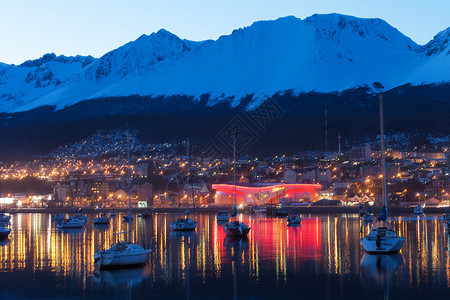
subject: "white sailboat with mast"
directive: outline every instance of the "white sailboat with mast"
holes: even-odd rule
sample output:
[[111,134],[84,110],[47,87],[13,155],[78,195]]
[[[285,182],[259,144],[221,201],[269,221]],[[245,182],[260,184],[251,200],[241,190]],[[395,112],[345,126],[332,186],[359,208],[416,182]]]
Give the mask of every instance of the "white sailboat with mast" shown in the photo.
[[367,253],[372,254],[385,254],[396,253],[400,251],[404,243],[405,239],[397,235],[397,234],[393,229],[392,225],[388,223],[388,207],[386,179],[385,160],[384,134],[383,105],[383,95],[380,93],[379,103],[380,107],[380,131],[381,153],[381,162],[383,183],[382,186],[382,197],[384,201],[384,205],[381,214],[378,218],[378,222],[375,223],[371,229],[368,235],[361,239],[362,246]]
[[[94,254],[94,261],[101,269],[108,268],[123,268],[141,265],[145,264],[148,260],[151,249],[146,249],[139,245],[131,243],[130,233],[131,235],[131,228],[130,228],[132,219],[131,212],[131,200],[130,196],[131,182],[130,163],[129,145],[128,146],[128,157],[129,191],[129,197],[128,202],[129,210],[128,215],[130,222],[127,222],[128,231],[114,233],[115,237],[117,235],[124,234],[128,235],[128,243],[122,240],[114,244],[108,249],[99,251]],[[125,216],[124,219],[126,221]],[[129,132],[128,137],[129,139]]]
[[[185,212],[186,215],[185,218],[180,218],[178,219],[174,222],[170,223],[170,228],[175,231],[192,231],[196,229],[197,225],[197,221],[190,219],[189,216],[190,211],[189,210],[189,197],[187,197],[187,209]],[[190,165],[189,144],[189,139],[187,139],[187,184],[189,188],[190,170]],[[194,196],[192,192],[192,196],[194,208],[194,216],[195,214],[195,209]],[[193,193],[193,188],[191,183],[191,190]]]
[[249,233],[250,229],[244,222],[240,222],[236,218],[237,214],[236,199],[236,135],[234,135],[233,138],[233,173],[234,195],[234,210],[232,216],[236,219],[232,221],[231,221],[225,225],[223,227],[225,234],[228,236],[247,237],[248,233]]

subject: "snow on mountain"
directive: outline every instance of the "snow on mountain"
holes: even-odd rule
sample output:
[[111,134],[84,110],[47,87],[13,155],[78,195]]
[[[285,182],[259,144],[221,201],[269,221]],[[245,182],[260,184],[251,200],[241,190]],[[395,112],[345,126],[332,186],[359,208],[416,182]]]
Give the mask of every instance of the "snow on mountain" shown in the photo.
[[74,73],[79,71],[94,61],[94,58],[90,56],[85,57],[81,56],[71,57],[61,56],[57,56],[53,53],[47,54],[36,60],[29,60],[18,66],[2,64],[0,66],[0,95],[1,111],[7,111],[14,110],[33,101],[38,98],[49,93],[57,88]]
[[55,105],[59,108],[87,99],[103,97],[138,95],[188,95],[196,98],[204,94],[210,94],[210,106],[219,101],[231,101],[231,105],[237,105],[242,97],[253,94],[255,99],[251,106],[258,105],[261,100],[276,93],[286,91],[301,92],[316,91],[321,92],[340,91],[361,86],[371,86],[375,82],[381,82],[386,90],[407,83],[415,84],[448,82],[450,78],[449,28],[440,33],[426,45],[420,46],[381,19],[364,19],[336,14],[312,16],[303,20],[293,17],[286,17],[271,21],[260,21],[213,41],[197,42],[183,40],[164,30],[141,37],[88,63],[69,63],[55,62],[55,56],[44,57],[37,61],[27,62],[19,66],[0,65],[0,111],[23,111],[43,105]]

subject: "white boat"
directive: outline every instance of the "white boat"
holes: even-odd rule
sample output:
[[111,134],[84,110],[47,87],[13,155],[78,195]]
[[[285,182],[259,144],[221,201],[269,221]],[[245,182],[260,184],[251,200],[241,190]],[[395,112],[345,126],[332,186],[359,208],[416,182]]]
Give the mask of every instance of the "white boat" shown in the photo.
[[195,221],[186,217],[187,218],[181,218],[177,220],[174,222],[170,223],[170,228],[175,231],[192,231],[196,229],[197,225],[197,221]]
[[383,97],[380,93],[380,120],[381,162],[383,183],[382,186],[382,196],[384,204],[381,214],[376,223],[372,227],[368,235],[361,239],[361,243],[365,251],[370,254],[385,254],[396,253],[401,250],[405,240],[403,237],[398,236],[390,224],[387,223],[388,217],[387,186],[386,181],[385,155],[384,140],[383,106]]
[[[145,264],[148,260],[151,249],[144,249],[142,246],[128,242],[121,241],[111,246],[108,250],[102,250],[95,253],[94,258],[95,263],[99,265],[100,268],[116,268],[134,266]],[[128,215],[126,216],[128,220],[132,220],[131,209],[131,175],[130,160],[129,137],[129,132],[128,134],[127,148],[128,166],[128,210],[129,208]],[[128,228],[128,231],[113,234],[131,233],[131,232]],[[131,228],[131,224],[129,221],[126,227]]]
[[258,214],[265,214],[267,213],[267,209],[264,207],[261,207],[257,208],[253,208],[253,211]]
[[99,269],[109,268],[128,267],[141,265],[145,264],[148,260],[152,249],[144,249],[142,246],[121,241],[111,246],[108,250],[99,251],[94,254],[94,262],[101,268]]
[[217,221],[221,222],[219,221],[228,221],[229,219],[229,214],[227,210],[221,210],[217,211],[217,217],[216,215]]
[[73,217],[70,217],[70,218],[62,220],[57,223],[57,227],[62,229],[67,228],[82,228],[85,224],[85,220],[81,220],[77,218]]
[[423,210],[421,206],[420,207],[419,205],[415,207],[413,213],[417,215],[423,214]]
[[287,225],[290,226],[300,225],[301,223],[301,218],[299,216],[293,215],[295,216],[289,216],[287,219]]
[[365,222],[373,222],[374,219],[372,214],[367,213],[367,214],[362,215],[361,219]]
[[8,238],[9,235],[11,231],[12,230],[3,226],[0,226],[0,239],[4,239]]
[[93,223],[96,225],[102,225],[109,224],[110,222],[110,218],[104,213],[101,214],[101,215],[96,218],[93,219]]
[[[362,239],[361,240],[362,245],[366,252],[370,254],[385,254],[396,253],[400,251],[404,243],[405,239],[397,235],[395,231],[386,224],[379,224],[374,226],[367,236]],[[387,223],[383,221],[379,223]]]

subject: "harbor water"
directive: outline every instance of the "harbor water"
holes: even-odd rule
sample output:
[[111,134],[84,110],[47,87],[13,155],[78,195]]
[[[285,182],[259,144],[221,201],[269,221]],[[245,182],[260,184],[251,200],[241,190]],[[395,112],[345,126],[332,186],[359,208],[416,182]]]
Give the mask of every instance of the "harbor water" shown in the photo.
[[[407,238],[400,254],[379,256],[364,254],[360,240],[370,229],[369,225],[362,223],[358,214],[302,215],[302,225],[293,227],[287,226],[286,218],[274,218],[261,215],[237,215],[252,228],[247,239],[226,237],[214,214],[197,214],[198,226],[195,232],[175,232],[170,230],[169,224],[178,218],[178,214],[156,214],[149,218],[134,218],[130,236],[113,234],[129,230],[120,215],[114,218],[109,226],[93,226],[91,214],[84,229],[59,230],[52,221],[50,214],[14,214],[11,221],[11,232],[9,239],[0,243],[1,270],[0,275],[0,299],[7,299],[258,299],[284,299],[290,297],[305,299],[446,299],[450,296],[450,236],[445,231],[441,215],[411,216],[396,216],[393,223],[398,234]],[[143,267],[121,270],[99,270],[95,268],[93,256],[96,251],[107,248],[121,238],[152,249],[148,264]]]

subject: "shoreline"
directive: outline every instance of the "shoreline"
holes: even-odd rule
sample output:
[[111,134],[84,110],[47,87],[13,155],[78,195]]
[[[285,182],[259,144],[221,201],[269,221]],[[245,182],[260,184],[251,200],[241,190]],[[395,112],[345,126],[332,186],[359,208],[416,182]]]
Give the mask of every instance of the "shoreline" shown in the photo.
[[[334,207],[322,206],[312,206],[306,207],[286,207],[291,211],[295,210],[299,213],[303,214],[307,213],[324,214],[346,214],[344,213],[353,214],[359,214],[361,208],[353,207],[344,207],[338,206]],[[11,214],[22,213],[74,213],[74,208],[20,208],[9,211]],[[131,212],[136,214],[145,212],[146,210],[150,210],[155,213],[178,213],[182,214],[186,211],[186,207],[169,207],[165,208],[132,208]],[[232,207],[208,207],[206,208],[195,208],[195,212],[200,213],[217,213],[218,210],[225,210],[232,211]],[[450,208],[446,207],[425,207],[423,210],[424,214],[442,214],[449,210]],[[408,214],[413,215],[413,208],[393,207],[388,209],[390,214]],[[82,213],[92,214],[107,213],[111,212],[113,209],[103,209],[83,208]],[[381,207],[372,207],[372,213],[376,215],[381,212]],[[128,212],[128,208],[115,208],[115,212]],[[194,208],[189,208],[191,214],[194,212]]]

